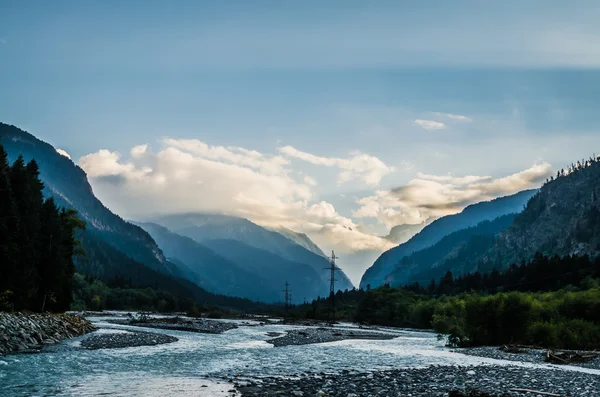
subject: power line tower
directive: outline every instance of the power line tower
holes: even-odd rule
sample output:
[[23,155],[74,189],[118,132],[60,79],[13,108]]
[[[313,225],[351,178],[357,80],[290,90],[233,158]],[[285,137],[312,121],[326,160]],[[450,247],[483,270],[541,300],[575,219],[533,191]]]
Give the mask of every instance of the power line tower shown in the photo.
[[285,301],[285,311],[288,312],[290,303],[291,303],[291,292],[289,289],[289,284],[287,280],[286,280],[285,284],[285,288],[283,291],[285,295],[284,297]]
[[335,260],[340,258],[335,256],[333,249],[332,251],[332,255],[330,259],[330,266],[325,270],[330,270],[331,274],[330,275],[330,296],[331,302],[330,321],[332,325],[335,321],[335,280],[336,282],[335,276],[335,272],[342,270],[336,266]]

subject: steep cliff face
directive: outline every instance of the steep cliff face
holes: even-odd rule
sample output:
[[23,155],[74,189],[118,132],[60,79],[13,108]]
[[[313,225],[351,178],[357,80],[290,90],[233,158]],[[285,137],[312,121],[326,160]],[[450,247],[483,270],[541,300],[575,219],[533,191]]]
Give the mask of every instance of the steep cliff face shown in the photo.
[[483,202],[466,207],[461,213],[440,218],[428,225],[419,233],[405,243],[383,253],[369,269],[364,274],[360,284],[361,288],[365,288],[369,285],[375,287],[383,285],[387,277],[402,258],[415,252],[431,246],[437,243],[444,237],[459,230],[474,226],[485,220],[492,220],[503,215],[521,212],[529,199],[535,194],[538,190],[528,190],[509,196],[500,198],[487,202]]
[[524,211],[516,217],[510,228],[500,234],[494,244],[480,259],[484,271],[493,267],[503,267],[522,260],[531,258],[538,252],[547,255],[587,254],[596,257],[600,252],[600,162],[587,160],[574,165],[574,170],[568,174],[546,183],[528,203]]

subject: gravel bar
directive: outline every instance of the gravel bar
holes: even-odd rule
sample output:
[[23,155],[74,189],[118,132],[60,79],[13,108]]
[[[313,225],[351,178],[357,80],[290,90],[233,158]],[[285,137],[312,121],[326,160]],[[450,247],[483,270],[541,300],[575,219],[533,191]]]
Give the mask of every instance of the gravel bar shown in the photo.
[[102,349],[125,348],[129,347],[148,346],[170,343],[178,341],[178,338],[168,335],[158,334],[146,332],[128,332],[126,333],[115,333],[92,335],[82,340],[81,345],[86,348],[91,350]]
[[558,369],[532,369],[514,366],[471,366],[467,367],[451,366],[431,366],[426,368],[390,370],[366,373],[343,371],[338,374],[306,373],[294,378],[269,377],[248,381],[234,381],[234,387],[244,397],[271,396],[286,396],[301,397],[318,396],[341,397],[390,396],[417,397],[448,397],[450,392],[457,391],[477,390],[492,395],[518,397],[531,397],[537,394],[509,391],[515,388],[530,389],[563,396],[582,397],[600,396],[600,376]]
[[306,329],[290,330],[283,336],[267,340],[267,342],[272,344],[276,347],[322,343],[351,339],[389,340],[399,336],[397,335],[375,332],[364,332],[353,330],[348,330],[332,328],[304,328]]
[[187,320],[159,319],[154,319],[149,321],[125,320],[108,320],[108,322],[116,324],[133,326],[158,329],[191,332],[200,333],[219,334],[239,327],[233,323],[201,319]]
[[[455,352],[468,355],[495,359],[521,362],[536,363],[536,364],[545,363],[544,358],[547,350],[543,349],[534,349],[524,348],[522,353],[511,353],[500,350],[498,347],[478,347],[476,348],[468,348],[454,349]],[[585,368],[596,369],[600,370],[600,357],[592,360],[586,363],[575,363],[569,365],[577,366]],[[580,353],[585,353],[587,352],[577,351]],[[600,396],[600,389],[597,395]]]

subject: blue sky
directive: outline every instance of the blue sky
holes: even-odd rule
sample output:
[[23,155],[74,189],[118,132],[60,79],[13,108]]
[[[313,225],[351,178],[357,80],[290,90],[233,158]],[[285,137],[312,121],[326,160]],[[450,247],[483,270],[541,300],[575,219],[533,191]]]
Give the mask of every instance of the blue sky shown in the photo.
[[[0,4],[0,120],[23,128],[62,149],[85,168],[99,197],[123,216],[136,217],[157,211],[212,210],[238,214],[269,225],[282,224],[309,233],[326,250],[331,246],[349,254],[366,250],[375,254],[388,246],[372,236],[383,235],[396,223],[418,223],[445,213],[426,211],[421,206],[447,208],[447,202],[476,201],[538,184],[553,169],[600,150],[598,106],[600,94],[600,3],[593,1],[547,1],[420,1],[329,2],[253,1],[5,1]],[[423,188],[417,197],[394,197],[392,189],[408,184]],[[186,165],[160,162],[175,150],[194,155]],[[180,196],[164,195],[175,179],[203,189],[186,189]],[[136,202],[151,193],[158,198],[141,209]],[[357,275],[370,259],[362,255],[354,265]],[[150,146],[134,156],[130,149],[143,143]],[[159,190],[157,180],[169,186]]]

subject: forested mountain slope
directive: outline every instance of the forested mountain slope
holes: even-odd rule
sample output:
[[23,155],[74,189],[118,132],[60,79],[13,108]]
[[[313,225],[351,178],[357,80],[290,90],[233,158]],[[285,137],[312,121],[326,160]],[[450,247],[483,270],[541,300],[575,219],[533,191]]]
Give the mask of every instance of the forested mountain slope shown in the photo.
[[468,228],[449,234],[437,243],[430,247],[413,253],[401,259],[390,275],[386,278],[386,282],[393,286],[403,285],[415,282],[425,285],[432,279],[437,280],[443,276],[448,270],[457,275],[471,272],[476,269],[467,267],[476,257],[490,248],[498,234],[509,227],[514,221],[516,214],[507,214],[490,221],[483,221],[473,227]]
[[521,212],[529,199],[535,194],[538,190],[526,190],[513,195],[471,205],[465,208],[461,213],[440,218],[428,225],[419,233],[406,242],[383,253],[369,269],[364,274],[360,284],[361,288],[366,288],[368,284],[373,288],[384,284],[386,278],[393,270],[396,264],[406,256],[435,244],[445,236],[456,231],[474,226],[485,220],[491,220],[503,215]]

